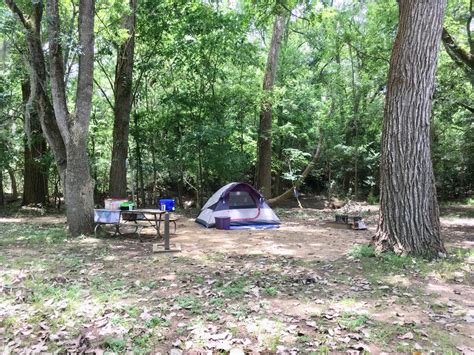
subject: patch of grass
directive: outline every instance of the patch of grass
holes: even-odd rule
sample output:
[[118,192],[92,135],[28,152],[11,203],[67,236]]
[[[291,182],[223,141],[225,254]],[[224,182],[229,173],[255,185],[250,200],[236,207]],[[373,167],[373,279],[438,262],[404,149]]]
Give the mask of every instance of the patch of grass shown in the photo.
[[123,339],[109,337],[105,339],[104,345],[106,350],[109,350],[118,353],[123,353],[126,349],[126,341]]
[[43,246],[61,244],[67,240],[67,235],[66,230],[63,225],[44,225],[24,223],[2,223],[2,237],[0,240],[0,246],[6,246],[10,244],[14,244],[19,242],[31,245],[41,245]]
[[268,287],[264,289],[264,293],[268,296],[272,297],[276,296],[278,292],[277,288],[273,287]]
[[145,327],[149,328],[153,328],[158,326],[163,327],[168,327],[170,326],[170,322],[167,320],[163,318],[155,316],[144,322]]
[[195,297],[191,296],[181,296],[176,299],[177,304],[181,307],[190,311],[191,314],[202,314],[202,304],[200,300]]
[[312,338],[310,336],[306,335],[301,335],[303,336],[298,336],[297,340],[299,341],[297,342],[303,343],[310,342]]
[[148,333],[144,333],[146,334],[143,334],[133,338],[133,342],[137,347],[134,352],[143,353],[148,353],[149,351],[150,345],[150,341],[152,337],[152,334]]
[[374,257],[376,256],[375,251],[373,247],[369,245],[357,245],[349,251],[349,255],[355,258],[361,259],[362,258]]
[[194,280],[195,283],[199,284],[203,284],[204,282],[204,277],[199,275],[197,275]]
[[356,314],[349,312],[345,312],[339,317],[338,321],[341,326],[343,326],[350,331],[354,331],[358,328],[362,326],[367,323],[368,319],[369,318],[365,315],[361,314]]
[[357,301],[353,298],[345,298],[340,301],[340,302],[342,305],[349,306],[354,305],[356,302]]
[[226,296],[231,297],[239,297],[244,295],[246,291],[247,284],[247,280],[243,278],[239,278],[235,280],[234,280],[227,284],[220,287],[221,292]]
[[280,336],[278,335],[271,335],[265,338],[264,343],[271,352],[275,353],[277,349],[277,346],[280,344],[281,340]]
[[209,304],[216,307],[221,308],[225,306],[225,300],[223,298],[217,297],[213,297],[209,299]]
[[220,314],[214,313],[209,313],[208,315],[207,313],[206,320],[208,321],[212,321],[212,322],[216,321],[220,318],[219,315]]

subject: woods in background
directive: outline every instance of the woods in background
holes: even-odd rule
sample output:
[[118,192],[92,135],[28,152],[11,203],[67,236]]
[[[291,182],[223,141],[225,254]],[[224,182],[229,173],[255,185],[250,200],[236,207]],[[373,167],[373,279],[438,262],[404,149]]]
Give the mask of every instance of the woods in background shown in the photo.
[[[94,67],[90,122],[79,109],[87,109],[87,92],[82,89],[81,67],[85,46],[80,42],[82,1],[59,1],[57,17],[62,24],[56,33],[44,18],[45,3],[6,0],[0,4],[1,49],[0,108],[0,166],[2,170],[0,198],[18,184],[25,203],[43,203],[65,192],[66,166],[73,160],[79,177],[74,186],[89,180],[87,169],[95,182],[93,189],[96,204],[106,196],[123,197],[130,193],[133,186],[142,204],[153,204],[160,195],[176,195],[180,203],[186,195],[200,205],[218,187],[230,181],[249,181],[261,188],[266,197],[277,197],[292,189],[308,193],[333,194],[377,202],[380,192],[381,135],[390,56],[397,31],[398,2],[305,1],[202,1],[100,0],[95,5],[95,44]],[[474,55],[471,35],[472,1],[457,0],[449,3],[444,20],[433,97],[432,124],[424,139],[430,143],[437,194],[443,199],[462,198],[472,193],[474,177],[472,59]],[[74,119],[80,121],[82,130],[76,147],[68,139]],[[72,199],[82,199],[82,190],[73,188]],[[58,57],[52,45],[57,39],[63,54]],[[92,191],[86,205],[92,208]]]

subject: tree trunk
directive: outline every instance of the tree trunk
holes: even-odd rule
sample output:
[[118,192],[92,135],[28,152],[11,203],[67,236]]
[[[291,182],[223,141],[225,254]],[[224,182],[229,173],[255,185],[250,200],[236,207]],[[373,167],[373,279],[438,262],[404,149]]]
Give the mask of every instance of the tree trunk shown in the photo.
[[32,12],[27,21],[22,12],[13,0],[5,0],[6,4],[16,16],[25,29],[27,46],[29,54],[28,59],[30,67],[30,84],[31,88],[29,101],[33,102],[37,99],[39,103],[39,117],[42,130],[50,147],[51,147],[62,185],[64,185],[67,165],[66,149],[56,120],[52,106],[45,88],[47,88],[47,78],[46,63],[43,51],[43,46],[41,40],[41,24],[43,12],[43,1],[32,1]]
[[42,203],[41,204],[47,203],[48,187],[48,167],[41,163],[41,159],[47,151],[46,142],[41,131],[41,126],[38,115],[38,103],[36,99],[34,102],[29,103],[30,93],[30,85],[29,81],[22,82],[22,94],[25,107],[25,132],[27,132],[27,137],[25,137],[24,152],[23,192],[22,205]]
[[51,88],[56,119],[66,149],[68,165],[66,170],[65,187],[65,199],[69,231],[72,236],[77,236],[83,234],[89,234],[93,232],[93,181],[90,175],[87,151],[87,140],[92,101],[93,72],[94,60],[94,0],[80,0],[79,7],[78,29],[81,52],[79,56],[78,71],[75,105],[75,111],[72,116],[68,110],[64,73],[64,65],[62,51],[60,44],[60,20],[58,4],[58,0],[47,0],[48,22],[48,35],[49,39]]
[[7,170],[9,175],[11,186],[12,195],[11,196],[11,201],[16,201],[16,200],[18,197],[18,193],[17,182],[14,170],[13,169],[9,167]]
[[317,146],[313,154],[313,156],[310,162],[292,188],[290,188],[280,195],[267,201],[270,206],[276,206],[289,198],[293,195],[295,189],[298,190],[301,185],[313,169],[320,156],[320,152],[323,141],[323,132],[320,128],[320,138]]
[[0,207],[4,205],[5,203],[5,197],[3,185],[3,172],[0,168]]
[[127,197],[127,178],[126,161],[128,154],[128,144],[130,115],[132,103],[132,80],[134,56],[135,21],[136,15],[137,0],[129,0],[130,14],[123,18],[124,24],[123,28],[129,30],[129,38],[118,48],[114,87],[115,100],[114,105],[114,118],[112,158],[110,172],[110,195],[114,197]]
[[[257,178],[256,185],[266,199],[271,197],[271,169],[272,147],[271,139],[272,131],[272,106],[270,98],[265,98],[262,103],[260,118],[259,132],[257,146],[258,144]],[[273,88],[275,80],[282,37],[285,30],[286,18],[283,14],[278,14],[275,18],[272,35],[272,38],[268,55],[263,85],[264,95],[268,96],[271,92]]]
[[419,1],[399,0],[399,23],[397,36],[392,50],[383,125],[381,165],[381,205],[378,228],[373,240],[378,251],[392,250],[399,254],[408,254],[429,257],[434,257],[446,252],[440,237],[439,212],[433,171],[430,153],[430,120],[437,59],[446,0]]

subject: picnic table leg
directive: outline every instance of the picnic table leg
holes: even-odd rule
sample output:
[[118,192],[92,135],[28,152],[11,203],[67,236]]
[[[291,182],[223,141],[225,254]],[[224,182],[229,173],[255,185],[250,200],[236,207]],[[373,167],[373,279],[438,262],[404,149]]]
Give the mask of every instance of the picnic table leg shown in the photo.
[[161,223],[162,219],[161,218],[162,214],[160,213],[157,221],[157,216],[155,213],[155,225],[157,232],[157,236],[158,238],[162,238],[162,236],[160,232]]
[[170,250],[170,245],[169,226],[169,214],[167,211],[165,214],[165,218],[164,223],[165,221],[164,228],[164,249],[166,250]]

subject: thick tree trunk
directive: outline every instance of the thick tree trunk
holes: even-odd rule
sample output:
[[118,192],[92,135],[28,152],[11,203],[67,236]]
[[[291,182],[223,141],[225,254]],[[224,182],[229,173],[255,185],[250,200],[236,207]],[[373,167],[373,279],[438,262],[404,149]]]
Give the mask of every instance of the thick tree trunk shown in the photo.
[[41,163],[42,158],[46,152],[46,142],[41,131],[41,126],[38,115],[38,102],[29,102],[30,94],[30,85],[29,81],[22,82],[22,94],[25,107],[25,131],[29,137],[25,137],[24,154],[23,190],[22,205],[42,203],[43,204],[47,202],[48,188],[48,175],[47,166]]
[[0,207],[4,205],[5,203],[5,197],[3,185],[3,170],[2,172],[0,168]]
[[94,57],[94,0],[80,0],[78,21],[79,43],[81,50],[79,57],[78,74],[75,103],[75,115],[69,115],[64,77],[64,65],[62,52],[60,44],[60,20],[58,4],[58,0],[47,0],[49,48],[50,52],[50,66],[51,86],[54,110],[59,130],[66,148],[68,162],[65,181],[67,220],[70,234],[74,236],[93,233],[93,181],[90,175],[87,151],[87,140],[92,101],[92,92]]
[[399,23],[397,36],[392,51],[385,108],[382,141],[381,172],[381,206],[378,229],[373,241],[379,251],[393,250],[397,253],[433,257],[445,252],[440,236],[439,210],[436,195],[435,183],[430,153],[430,121],[436,66],[446,0],[399,0]]
[[110,171],[110,195],[116,197],[127,197],[127,180],[126,161],[128,154],[128,146],[130,115],[132,103],[132,80],[134,56],[135,20],[136,14],[137,0],[129,0],[130,11],[130,15],[124,17],[124,24],[123,28],[128,30],[130,36],[126,42],[122,44],[118,50],[115,76],[114,91],[115,96],[114,111],[113,145],[111,166]]
[[14,170],[12,168],[8,168],[8,170],[7,170],[9,175],[11,186],[12,195],[11,196],[11,201],[16,201],[18,197],[18,193],[17,182]]
[[[271,172],[272,144],[271,140],[272,130],[272,104],[268,98],[263,100],[261,109],[258,142],[257,179],[256,184],[258,189],[261,191],[265,198],[271,197]],[[265,95],[269,95],[273,88],[277,70],[278,60],[283,33],[285,32],[286,18],[284,15],[280,14],[275,17],[272,35],[272,38],[268,55],[263,85],[263,90]]]

